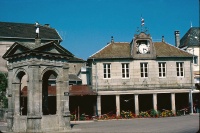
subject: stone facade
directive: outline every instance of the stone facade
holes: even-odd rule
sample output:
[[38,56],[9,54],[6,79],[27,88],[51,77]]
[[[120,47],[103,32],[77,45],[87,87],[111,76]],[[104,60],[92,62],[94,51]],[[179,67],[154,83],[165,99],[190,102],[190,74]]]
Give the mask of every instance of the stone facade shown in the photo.
[[[9,81],[8,86],[8,104],[8,127],[9,131],[20,132],[37,132],[58,131],[62,131],[70,129],[70,123],[69,100],[69,95],[67,95],[69,92],[69,80],[68,76],[69,70],[69,65],[67,62],[67,53],[57,53],[53,59],[51,58],[48,59],[49,55],[52,55],[52,51],[48,54],[48,47],[52,46],[51,48],[59,49],[63,49],[63,48],[51,42],[52,43],[47,44],[47,49],[39,48],[40,49],[32,52],[32,47],[43,47],[44,45],[40,44],[33,44],[30,48],[29,52],[23,49],[22,45],[18,44],[13,44],[13,46],[7,51],[3,57],[9,62],[8,71],[8,77]],[[45,103],[44,101],[47,94],[45,94],[45,90],[48,86],[48,78],[52,73],[56,78],[56,113],[52,115],[45,115],[44,109]],[[27,77],[27,89],[28,87],[27,96],[27,115],[21,115],[21,108],[23,108],[20,101],[21,91],[21,80],[24,75],[28,76]],[[44,50],[46,54],[43,53]],[[17,49],[14,48],[17,47]],[[34,45],[39,45],[35,46]]]
[[[154,88],[167,87],[172,87],[187,86],[185,87],[191,86],[191,70],[190,66],[191,62],[190,61],[180,60],[182,59],[178,60],[170,61],[162,60],[164,61],[160,60],[159,61],[155,60],[136,60],[132,61],[128,60],[127,61],[123,60],[123,61],[116,60],[116,61],[112,60],[108,60],[104,62],[102,62],[96,63],[97,67],[98,83],[98,90],[112,88],[113,90],[122,89],[129,89],[127,88],[134,89],[138,89],[136,88],[140,87],[144,88],[140,85],[144,84],[148,85],[148,89],[150,87]],[[140,63],[143,62],[148,63],[148,68],[149,72],[148,74],[148,78],[141,78],[140,67]],[[122,63],[126,63],[130,64],[130,77],[128,78],[122,78],[122,70],[121,65]],[[166,76],[165,78],[161,78],[159,77],[159,73],[158,62],[166,62],[166,68],[167,68],[166,72]],[[182,77],[177,77],[176,74],[176,62],[183,62],[184,64],[184,76]],[[111,65],[111,78],[107,78],[107,79],[102,76],[104,76],[103,65],[105,63],[110,63]],[[96,77],[95,76],[95,66],[93,66],[93,77]],[[93,86],[95,86],[96,79],[94,78],[92,80]]]
[[[193,87],[194,87],[192,55],[186,52],[168,44],[164,42],[152,42],[150,35],[142,32],[137,35],[135,35],[131,43],[119,42],[114,42],[113,40],[105,47],[90,57],[88,59],[88,63],[91,68],[91,76],[90,77],[94,92],[96,90],[98,94],[97,99],[97,105],[98,115],[100,116],[104,113],[112,111],[118,116],[120,115],[120,111],[126,108],[133,111],[137,116],[141,110],[148,109],[158,109],[166,108],[170,110],[174,113],[183,106],[188,106],[189,102],[191,106],[191,113],[192,111],[192,96],[191,92]],[[185,102],[183,103],[175,103],[179,95],[183,95]],[[193,93],[198,93],[199,91],[193,89]],[[164,66],[159,66],[160,62],[164,64]],[[111,104],[106,104],[105,101],[109,103],[112,100]],[[169,101],[165,103],[160,103],[163,101]],[[129,105],[125,102],[129,102],[130,107],[126,105]],[[189,95],[189,99],[185,94]],[[149,95],[149,99],[145,96]],[[144,99],[148,99],[148,101],[144,101]],[[130,104],[131,99],[133,103]],[[145,103],[148,103],[145,107]]]

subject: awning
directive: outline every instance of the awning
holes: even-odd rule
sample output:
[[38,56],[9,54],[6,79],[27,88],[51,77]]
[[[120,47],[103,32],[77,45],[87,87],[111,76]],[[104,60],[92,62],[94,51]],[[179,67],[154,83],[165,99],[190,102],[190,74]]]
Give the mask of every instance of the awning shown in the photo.
[[91,95],[97,95],[97,93],[92,90],[89,86],[85,85],[72,85],[72,87],[71,85],[69,89],[70,95],[71,96],[76,96]]

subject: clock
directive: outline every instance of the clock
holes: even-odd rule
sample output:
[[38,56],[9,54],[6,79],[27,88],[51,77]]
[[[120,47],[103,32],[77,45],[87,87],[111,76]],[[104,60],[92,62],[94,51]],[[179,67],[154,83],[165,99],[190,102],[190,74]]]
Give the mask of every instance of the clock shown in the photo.
[[138,42],[136,47],[137,49],[137,53],[141,54],[145,54],[149,53],[150,49],[150,45],[148,43],[144,42],[139,42],[139,44]]
[[149,46],[147,44],[143,43],[141,43],[138,48],[139,52],[139,53],[144,54],[148,53],[149,49]]

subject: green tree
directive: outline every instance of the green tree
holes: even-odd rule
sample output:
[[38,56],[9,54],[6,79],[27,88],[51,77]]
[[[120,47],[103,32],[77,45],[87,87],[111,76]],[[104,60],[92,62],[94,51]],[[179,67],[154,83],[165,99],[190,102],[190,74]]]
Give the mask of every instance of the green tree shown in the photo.
[[7,108],[8,106],[8,100],[6,96],[6,90],[8,82],[7,80],[7,76],[3,73],[0,72],[0,107],[3,108]]

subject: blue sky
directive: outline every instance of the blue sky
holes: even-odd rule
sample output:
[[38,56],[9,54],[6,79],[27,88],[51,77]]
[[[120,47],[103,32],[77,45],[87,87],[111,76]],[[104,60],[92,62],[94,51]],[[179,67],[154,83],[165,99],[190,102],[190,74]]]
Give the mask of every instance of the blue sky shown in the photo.
[[115,42],[130,42],[135,34],[138,26],[140,27],[141,14],[145,21],[145,25],[152,37],[153,41],[161,41],[161,37],[164,36],[167,43],[174,45],[174,31],[179,29],[181,37],[188,31],[191,25],[191,21],[193,27],[199,27],[199,0],[0,0],[0,21],[7,22],[30,23],[35,23],[37,20],[41,25],[48,24],[57,30],[63,39],[61,45],[74,54],[75,56],[86,60],[90,56],[105,46],[111,40],[111,36],[113,36]]

